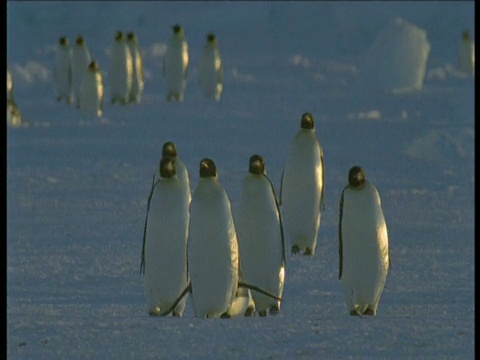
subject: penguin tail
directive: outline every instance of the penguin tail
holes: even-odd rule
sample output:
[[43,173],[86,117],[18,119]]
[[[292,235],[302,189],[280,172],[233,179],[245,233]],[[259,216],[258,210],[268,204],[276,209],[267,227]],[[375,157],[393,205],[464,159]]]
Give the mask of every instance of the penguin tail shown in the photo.
[[169,308],[161,313],[160,312],[160,316],[164,316],[168,315],[173,312],[175,308],[178,304],[183,298],[187,293],[191,293],[192,290],[191,283],[190,281],[189,284],[187,286],[173,303]]

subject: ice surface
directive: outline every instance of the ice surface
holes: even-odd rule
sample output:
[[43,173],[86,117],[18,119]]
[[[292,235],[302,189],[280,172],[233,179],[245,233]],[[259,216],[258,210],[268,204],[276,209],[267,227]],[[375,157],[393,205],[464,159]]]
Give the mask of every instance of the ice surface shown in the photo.
[[[272,359],[371,358],[473,359],[474,351],[474,79],[457,71],[459,38],[466,28],[474,35],[474,2],[7,2],[7,62],[15,83],[15,100],[27,124],[6,129],[7,176],[7,358],[12,359],[59,359],[268,358]],[[235,208],[250,155],[257,153],[265,158],[268,174],[278,193],[283,164],[289,144],[305,111],[312,112],[325,155],[326,201],[315,257],[308,258],[288,256],[283,305],[279,316],[212,320],[195,319],[189,303],[183,318],[149,318],[139,268],[147,198],[164,141],[173,141],[190,172],[192,188],[198,183],[198,162],[206,156],[215,160],[221,180]],[[362,318],[348,316],[338,275],[338,203],[351,166],[361,164],[381,194],[390,237],[392,265],[376,317]],[[99,64],[107,64],[112,35],[118,30],[135,32],[144,51],[146,81],[141,103],[130,106],[104,106],[104,118],[83,122],[77,108],[56,102],[53,76],[58,37],[83,35]],[[395,18],[401,18],[426,32],[430,48],[423,88],[414,92],[394,93],[368,86],[354,87],[360,75],[361,57]],[[166,103],[162,67],[163,53],[174,23],[184,25],[191,55],[191,66],[184,103]],[[219,103],[205,100],[195,79],[205,35],[213,31],[221,40],[225,90]]]

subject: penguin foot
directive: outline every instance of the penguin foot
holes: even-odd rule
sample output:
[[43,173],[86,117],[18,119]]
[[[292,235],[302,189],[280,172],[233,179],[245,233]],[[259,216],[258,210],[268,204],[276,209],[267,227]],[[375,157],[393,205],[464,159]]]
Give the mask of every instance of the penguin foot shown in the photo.
[[269,310],[269,314],[272,315],[277,315],[280,311],[279,307],[276,303],[275,305],[270,306]]
[[350,313],[351,316],[361,316],[361,315],[358,311],[357,309],[353,309],[355,310],[351,310]]
[[266,317],[267,315],[267,310],[259,310],[258,313],[260,317]]
[[313,253],[311,249],[307,247],[306,248],[303,254],[303,255],[308,256],[314,255],[313,254]]
[[298,245],[293,245],[291,249],[291,253],[295,255],[299,253],[300,251],[300,249]]
[[230,319],[231,317],[231,315],[227,312],[223,313],[220,317],[220,318],[225,319]]
[[376,315],[374,311],[370,308],[368,308],[364,311],[363,315],[374,316]]
[[177,312],[177,311],[174,310],[172,313],[172,316],[175,317],[182,317],[182,314]]
[[244,314],[244,316],[249,317],[254,316],[255,312],[255,307],[253,306],[249,306],[246,310]]

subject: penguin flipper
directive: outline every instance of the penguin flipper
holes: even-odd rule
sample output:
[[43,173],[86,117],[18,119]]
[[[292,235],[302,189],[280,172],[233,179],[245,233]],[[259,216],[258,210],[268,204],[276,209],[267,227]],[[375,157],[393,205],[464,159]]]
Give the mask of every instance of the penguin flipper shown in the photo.
[[338,230],[339,238],[339,278],[340,280],[342,276],[343,258],[343,251],[342,230],[342,225],[343,209],[344,193],[345,187],[341,195],[339,210],[339,226]]
[[238,285],[238,287],[242,287],[247,288],[251,290],[254,290],[263,294],[274,299],[279,301],[283,301],[283,299],[273,294],[254,285],[248,284],[243,282],[239,282]]
[[170,307],[165,311],[161,313],[160,312],[160,316],[165,316],[173,312],[175,308],[178,304],[183,298],[187,293],[191,293],[192,289],[191,285],[191,281],[178,297]]
[[283,184],[285,169],[286,168],[283,168],[281,177],[280,188],[280,193],[279,204],[281,207],[282,202],[282,198]]
[[154,173],[152,180],[152,186],[148,197],[147,204],[147,210],[145,219],[143,237],[142,248],[141,259],[140,272],[141,274],[145,274],[145,254],[146,234],[148,220],[148,216],[151,203],[151,198],[152,198],[155,185],[155,175]]
[[276,208],[278,213],[279,219],[280,232],[282,245],[282,253],[283,263],[285,267],[286,265],[286,246],[284,234],[283,222],[281,213],[280,208],[280,204],[275,191],[273,184],[267,175],[264,172],[263,176],[266,178],[269,183],[271,187],[275,202]]

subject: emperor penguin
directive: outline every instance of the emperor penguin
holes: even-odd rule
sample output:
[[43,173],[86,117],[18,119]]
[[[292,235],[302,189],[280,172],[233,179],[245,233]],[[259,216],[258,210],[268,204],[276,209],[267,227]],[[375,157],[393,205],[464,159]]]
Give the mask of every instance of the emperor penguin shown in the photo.
[[113,104],[117,101],[123,105],[127,104],[129,102],[131,93],[133,72],[133,66],[132,55],[123,33],[121,31],[117,31],[111,48],[109,72],[108,75],[110,87],[110,93],[111,103]]
[[81,106],[80,105],[80,90],[82,83],[83,77],[86,73],[86,69],[87,69],[92,60],[91,54],[86,42],[80,34],[76,39],[76,43],[73,48],[72,55],[72,82],[73,92],[77,107]]
[[321,218],[321,212],[324,207],[324,194],[325,182],[324,161],[323,150],[315,132],[315,125],[313,115],[307,112],[302,115],[300,129],[294,138],[290,146],[285,163],[281,183],[280,200],[285,229],[290,241],[292,254],[297,254],[301,252],[305,255],[314,255],[317,241]]
[[[177,175],[180,180],[184,185],[185,191],[188,192],[189,200],[191,199],[191,195],[189,175],[188,171],[185,165],[178,155],[178,151],[176,145],[171,141],[166,141],[162,147],[162,157],[170,157],[176,161],[176,171]],[[160,174],[158,169],[154,176],[154,181],[159,178]]]
[[57,88],[57,101],[65,100],[69,104],[73,103],[72,73],[72,51],[70,47],[70,43],[68,37],[61,37],[59,40],[59,44],[57,54],[56,62],[55,77]]
[[133,32],[129,32],[127,35],[127,44],[130,50],[132,58],[133,70],[132,79],[132,83],[129,101],[133,103],[140,103],[144,88],[144,81],[143,58],[142,53],[139,45],[137,35]]
[[[162,312],[171,307],[178,295],[187,285],[189,281],[187,263],[187,244],[189,224],[189,195],[185,191],[184,185],[176,173],[177,160],[169,157],[163,157],[160,162],[159,169],[160,176],[155,182],[148,198],[146,222],[143,241],[141,270],[145,277],[145,291],[147,302],[147,307],[149,315],[170,315]],[[185,297],[176,304],[171,312],[172,316],[182,316],[186,305],[187,298]]]
[[463,31],[462,38],[459,47],[459,67],[461,71],[469,75],[474,75],[475,71],[475,48],[474,41],[472,40],[468,31]]
[[342,191],[339,209],[339,278],[343,285],[346,304],[351,315],[376,315],[378,304],[385,285],[390,263],[390,255],[387,228],[378,191],[375,186],[366,179],[364,170],[360,166],[355,166],[350,169],[348,176],[348,184]]
[[185,92],[189,66],[189,59],[188,44],[185,38],[185,31],[183,27],[177,24],[172,27],[173,33],[169,41],[163,64],[163,74],[166,80],[167,94],[167,101],[183,101]]
[[197,318],[216,318],[227,315],[236,296],[239,277],[239,252],[236,231],[232,214],[231,204],[226,192],[219,181],[215,162],[208,157],[200,161],[199,182],[193,193],[190,208],[190,223],[188,249],[188,262],[191,285],[193,307]]
[[[238,238],[244,281],[257,286],[279,297],[282,296],[285,278],[285,268],[286,264],[285,247],[282,220],[278,202],[273,185],[267,175],[265,162],[262,156],[256,154],[250,157],[248,173],[243,179],[239,205],[235,214],[235,220]],[[273,315],[278,313],[280,308],[280,301],[274,299],[258,292],[251,292],[257,313],[261,316],[266,316],[268,312]]]
[[103,113],[104,90],[103,77],[99,65],[94,59],[84,71],[86,73],[82,78],[82,82],[80,92],[80,110],[85,118],[92,117],[102,117]]
[[213,98],[218,101],[221,97],[223,90],[223,70],[222,61],[219,50],[217,37],[211,33],[207,35],[207,41],[203,51],[203,54],[200,62],[198,76],[199,83],[205,97],[209,98]]
[[14,82],[13,77],[7,64],[7,124],[13,127],[21,126],[24,122],[20,110],[15,101],[14,96]]

